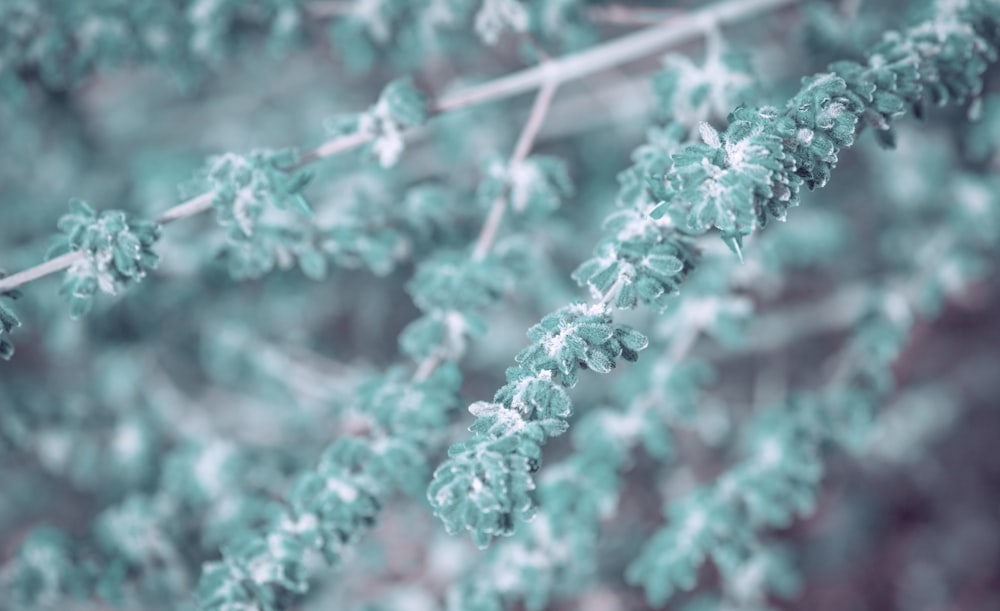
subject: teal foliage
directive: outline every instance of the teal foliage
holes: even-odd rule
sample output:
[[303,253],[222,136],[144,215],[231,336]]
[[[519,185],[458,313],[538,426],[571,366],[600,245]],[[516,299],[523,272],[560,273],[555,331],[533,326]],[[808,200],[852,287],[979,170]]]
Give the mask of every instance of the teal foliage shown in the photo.
[[[117,555],[105,556],[100,548],[78,544],[65,534],[51,527],[36,527],[28,534],[5,576],[11,580],[13,598],[7,602],[27,608],[49,607],[68,600],[82,604],[94,594],[111,604],[124,605],[132,594],[129,590],[135,585],[126,585],[130,563]],[[170,565],[170,560],[133,549],[145,555],[132,557],[141,563],[158,562],[164,568],[161,576],[170,574],[176,567]],[[149,589],[147,595],[155,596],[167,593],[166,578],[162,582],[151,578],[142,586]],[[122,543],[130,537],[138,537],[132,542],[137,542],[144,533],[140,531],[121,529],[112,534]],[[133,513],[132,517],[142,521],[143,517]]]
[[[654,209],[649,221],[635,214],[636,221],[610,226],[619,233],[600,242],[596,256],[575,271],[577,283],[589,285],[594,296],[623,308],[635,306],[640,300],[650,302],[667,292],[669,280],[687,270],[676,245],[683,244],[675,227],[688,234],[699,234],[716,227],[729,248],[741,256],[743,239],[771,217],[784,219],[787,208],[797,203],[798,189],[803,183],[812,188],[825,186],[840,149],[853,143],[856,124],[866,105],[850,93],[844,80],[832,73],[806,80],[800,92],[789,101],[784,114],[773,108],[737,109],[730,117],[730,126],[721,134],[705,122],[699,126],[703,143],[686,145],[673,154],[667,183],[648,185],[654,196],[667,200]],[[475,441],[454,446],[448,460],[439,467],[427,496],[449,531],[469,530],[477,544],[484,545],[492,536],[510,534],[516,520],[531,517],[529,473],[540,455],[539,441],[516,418],[499,407],[479,408],[485,418],[474,425]],[[608,373],[619,355],[634,361],[638,350],[615,340],[603,303],[597,306],[574,305],[549,315],[528,332],[534,343],[516,356],[521,368],[508,371],[508,381],[532,371],[550,372],[568,386],[575,385],[580,367]],[[643,294],[632,286],[636,267],[620,265],[622,242],[641,238],[640,260],[649,279]],[[978,51],[990,57],[993,47],[985,43]],[[666,252],[649,252],[660,242],[666,242]],[[720,550],[718,558],[738,557],[738,553]],[[525,430],[516,442],[506,432]],[[476,495],[476,502],[463,500],[462,493]],[[501,475],[509,473],[511,483],[497,481]],[[974,75],[978,80],[983,70],[974,67]],[[680,583],[687,583],[688,573],[683,573]],[[669,223],[656,222],[669,214]],[[636,346],[646,347],[642,335]],[[502,441],[489,441],[491,433]]]
[[427,100],[425,95],[413,85],[412,80],[405,78],[390,82],[382,91],[376,104],[367,111],[359,114],[331,117],[327,122],[327,131],[335,136],[361,134],[372,141],[367,148],[369,154],[375,155],[382,167],[390,167],[396,164],[405,147],[403,133],[405,129],[420,126],[426,121],[428,114]]
[[[94,537],[97,547],[105,556],[121,564],[125,570],[134,570],[156,564],[160,566],[159,580],[150,579],[146,587],[176,592],[186,586],[184,575],[179,572],[181,550],[177,549],[169,534],[163,527],[168,509],[161,499],[136,495],[118,505],[110,507],[97,516],[94,526]],[[167,585],[172,579],[174,584]]]
[[285,222],[280,213],[289,213],[303,219],[310,219],[314,213],[301,192],[311,178],[311,173],[303,170],[291,171],[298,158],[292,150],[275,151],[260,149],[244,155],[230,153],[210,158],[195,183],[210,193],[218,222],[226,231],[226,243],[219,254],[233,277],[239,279],[259,277],[289,259],[297,258],[305,273],[311,277],[322,277],[326,269],[311,232]]
[[[862,447],[873,422],[875,409],[891,394],[896,385],[891,366],[903,352],[918,315],[933,313],[935,308],[906,285],[876,292],[855,325],[853,334],[837,360],[839,364],[827,385],[813,394],[794,394],[782,403],[759,412],[746,430],[747,457],[711,485],[690,493],[682,503],[673,502],[666,507],[669,524],[658,532],[627,571],[629,582],[642,586],[652,604],[664,604],[676,591],[693,589],[700,565],[710,557],[724,574],[739,574],[750,561],[760,544],[761,531],[788,527],[794,519],[813,513],[825,468],[822,451],[833,444],[853,451]],[[919,259],[909,263],[928,276],[921,285],[924,290],[950,282],[933,268],[921,268]],[[972,239],[948,256],[961,260],[982,247]]]
[[545,2],[514,0],[436,0],[425,2],[409,2],[402,0],[379,0],[375,2],[353,0],[346,2],[328,28],[329,38],[336,53],[349,71],[356,73],[368,72],[382,59],[405,71],[434,55],[444,55],[468,48],[477,44],[496,45],[504,34],[521,35],[530,32],[544,42],[565,49],[576,49],[593,42],[597,37],[596,28],[585,16],[586,3],[576,0]]
[[477,189],[477,199],[480,205],[488,205],[506,193],[510,207],[517,215],[536,220],[555,211],[563,200],[572,194],[572,184],[565,163],[559,158],[541,155],[532,155],[521,161],[505,162],[498,156],[485,161],[485,177]]
[[701,123],[701,134],[704,144],[688,146],[674,155],[674,166],[670,175],[671,193],[679,205],[656,209],[653,215],[670,213],[675,222],[690,233],[699,234],[713,228],[719,229],[724,238],[737,239],[752,232],[756,218],[753,208],[746,204],[759,199],[770,199],[775,195],[769,184],[770,176],[781,169],[782,151],[779,139],[764,133],[764,125],[738,121],[733,122],[725,134],[721,135],[707,123]]
[[668,517],[672,526],[658,532],[648,543],[642,555],[630,566],[626,575],[630,583],[643,583],[647,598],[653,605],[662,606],[677,590],[690,590],[696,585],[698,570],[705,558],[711,556],[721,567],[727,567],[751,554],[746,530],[730,506],[709,490],[698,490],[671,504]]
[[531,474],[540,469],[541,445],[547,438],[562,434],[568,427],[566,420],[571,412],[570,402],[563,387],[575,386],[581,368],[607,374],[614,368],[617,357],[633,362],[648,344],[646,337],[628,326],[613,324],[607,306],[577,303],[551,313],[530,329],[527,335],[535,342],[516,355],[518,366],[507,369],[507,385],[497,391],[492,402],[476,402],[468,410],[478,418],[469,430],[477,435],[470,441],[453,445],[449,451],[449,458],[437,468],[427,493],[436,515],[442,519],[449,533],[467,529],[478,546],[485,547],[493,537],[512,535],[517,522],[529,519],[534,513],[534,503],[530,495],[535,486]]
[[198,443],[190,442],[173,450],[166,459],[162,475],[164,490],[180,501],[193,507],[202,507],[224,492],[225,488],[234,487],[237,483],[236,473],[239,469],[247,467],[234,448],[220,441],[215,440]]
[[680,123],[672,122],[660,127],[654,127],[647,130],[646,143],[636,148],[631,155],[633,164],[618,175],[620,187],[618,204],[627,207],[640,207],[648,196],[648,182],[664,176],[672,166],[672,154],[680,149],[686,138],[686,127]]
[[[0,166],[0,180],[13,204],[0,229],[2,265],[27,271],[0,281],[0,356],[10,360],[20,315],[32,322],[0,383],[0,530],[9,535],[8,556],[0,567],[0,608],[254,609],[333,608],[481,611],[635,607],[638,587],[654,607],[768,610],[827,565],[893,546],[882,503],[907,477],[868,478],[882,408],[897,403],[897,384],[934,376],[925,414],[872,462],[885,475],[896,447],[925,476],[932,442],[959,445],[963,485],[987,474],[958,426],[986,431],[991,420],[957,419],[966,397],[989,398],[994,365],[985,322],[996,298],[991,274],[1000,240],[996,132],[1000,109],[983,84],[1000,48],[998,0],[937,2],[925,23],[870,44],[904,3],[810,5],[818,57],[789,52],[760,6],[730,0],[688,10],[565,0],[436,0],[87,2],[63,6],[16,0],[0,12],[0,109],[13,155]],[[577,88],[582,58],[641,60],[639,47],[679,31],[669,22],[678,12],[700,25],[681,35],[704,60],[669,56],[643,106],[627,69]],[[976,567],[907,549],[891,567],[870,567],[880,577],[932,573],[935,593],[958,600]],[[928,523],[913,526],[914,541],[953,539],[934,505],[961,506],[962,528],[990,523],[987,509],[922,476]],[[90,309],[97,292],[119,293],[158,269],[158,278],[82,326],[39,291],[17,291],[25,277],[35,290],[58,265],[74,319]],[[73,199],[47,263],[33,268],[50,215],[37,202],[62,200],[66,186],[129,209],[101,212]],[[535,88],[559,84],[541,130],[523,129],[515,154],[500,155]],[[375,100],[367,110],[327,120],[323,142],[307,153],[253,147],[255,142],[314,142],[320,118],[343,110],[339,98]],[[233,151],[211,157],[174,206],[173,187],[204,150]],[[955,535],[979,559],[995,556],[995,537]],[[198,89],[179,92],[148,65],[164,67]],[[302,41],[311,47],[276,64],[261,60]],[[807,193],[832,183],[806,211],[787,215]],[[848,495],[823,495],[824,477],[852,486]],[[722,32],[697,16],[732,10]],[[297,266],[299,272],[238,284],[227,283]],[[896,123],[907,112],[929,121],[915,130]],[[927,592],[902,578],[899,599]],[[548,58],[583,44],[595,54]],[[798,8],[781,12],[782,26],[803,17]],[[943,314],[948,323],[932,329],[919,320]],[[790,606],[814,602],[810,588]],[[206,211],[217,223],[188,222]],[[663,525],[649,524],[662,501]],[[950,465],[952,448],[933,458]]]
[[615,233],[599,243],[593,256],[574,270],[573,277],[579,285],[588,286],[593,297],[603,299],[610,295],[614,297],[614,306],[621,308],[631,308],[640,303],[647,304],[664,305],[669,297],[676,294],[678,287],[697,261],[697,252],[691,243],[681,240],[669,241],[660,234],[670,230],[655,220],[632,209],[627,209],[609,216],[605,223],[605,229]]
[[538,443],[526,437],[511,435],[496,440],[476,439],[461,445],[453,445],[449,450],[449,459],[435,471],[434,479],[428,490],[428,499],[435,508],[435,515],[441,519],[449,533],[456,533],[464,529],[469,531],[475,543],[484,549],[493,537],[511,535],[514,531],[516,519],[529,519],[534,515],[533,504],[529,494],[534,487],[530,474],[539,463],[541,450]]
[[[20,454],[32,456],[52,476],[70,482],[76,489],[111,494],[149,482],[153,463],[152,456],[162,435],[151,421],[146,402],[123,389],[129,386],[128,375],[135,372],[119,359],[105,359],[111,365],[123,365],[116,371],[127,379],[118,384],[119,394],[106,389],[114,376],[99,376],[86,395],[63,401],[57,401],[58,393],[51,389],[29,395],[13,377],[4,380],[6,407],[0,420],[0,456],[9,459]],[[93,436],[87,427],[100,428],[103,435]]]
[[296,0],[263,0],[251,2],[199,2],[192,0],[177,2],[88,2],[56,6],[33,0],[17,0],[0,6],[0,87],[6,98],[22,98],[35,79],[50,90],[72,89],[89,76],[134,64],[163,65],[185,80],[196,76],[231,52],[241,29],[251,25],[267,33],[274,46],[285,46],[299,35],[302,23],[300,2]]
[[526,3],[529,14],[529,25],[533,34],[546,43],[565,50],[577,50],[593,44],[601,37],[596,25],[586,11],[593,5],[582,0],[559,0],[552,2],[534,0]]
[[65,596],[80,598],[85,592],[85,579],[70,551],[70,544],[66,536],[58,530],[48,527],[42,527],[31,530],[19,548],[14,571],[13,581],[15,586],[11,593],[16,604],[28,605],[40,603],[51,604]]
[[511,287],[515,279],[502,259],[496,256],[475,260],[463,252],[442,252],[422,263],[407,286],[408,291],[419,308],[424,311],[441,310],[473,311],[495,302],[503,293]]
[[429,183],[415,186],[407,191],[401,202],[380,203],[361,192],[352,198],[335,223],[320,229],[317,241],[322,252],[328,254],[337,265],[347,268],[366,267],[379,276],[391,273],[400,262],[425,250],[436,240],[444,238],[443,233],[456,213],[456,204],[451,193],[439,185]]
[[308,553],[320,553],[329,564],[338,563],[348,547],[375,525],[378,513],[394,490],[419,491],[429,469],[426,456],[447,411],[453,406],[460,377],[456,368],[442,365],[423,381],[409,381],[397,370],[371,380],[360,389],[358,410],[369,419],[370,433],[365,437],[344,437],[333,442],[324,452],[316,467],[302,474],[288,493],[286,505],[275,508],[265,531],[246,530],[232,537],[223,551],[222,561],[206,563],[196,593],[203,609],[227,609],[242,605],[274,606],[281,595],[307,591]]
[[613,299],[612,303],[618,308],[634,308],[640,303],[663,306],[695,265],[698,258],[697,249],[688,241],[677,236],[667,221],[650,216],[649,210],[655,203],[650,192],[660,192],[656,181],[675,164],[671,155],[680,150],[686,130],[680,123],[670,123],[662,128],[648,130],[646,143],[638,147],[632,154],[633,165],[618,175],[619,188],[618,201],[624,208],[608,215],[603,226],[606,234],[595,247],[594,256],[578,266],[572,275],[577,284],[587,287],[594,298],[604,300]]
[[[566,386],[575,386],[580,369],[589,369],[599,373],[608,373],[614,368],[616,359],[620,357],[631,362],[638,360],[638,352],[646,348],[648,341],[641,333],[627,326],[613,324],[608,310],[602,305],[593,306],[582,303],[576,303],[545,316],[539,323],[529,329],[528,336],[534,343],[518,353],[516,359],[521,369],[534,373],[547,372],[558,373],[560,382]],[[523,375],[516,371],[515,380]],[[513,376],[508,372],[508,381]]]
[[688,494],[683,501],[671,503],[667,508],[669,525],[659,531],[629,568],[627,576],[631,583],[642,585],[651,603],[661,605],[679,590],[689,590],[694,587],[701,564],[709,558],[725,573],[736,573],[749,562],[760,543],[758,531],[766,527],[777,528],[788,526],[792,518],[810,513],[813,509],[824,469],[819,454],[824,444],[846,434],[845,424],[855,424],[851,414],[870,411],[872,398],[836,388],[825,394],[795,397],[775,409],[762,411],[752,429],[751,452],[744,462],[731,469],[716,483]]
[[475,30],[484,43],[491,45],[496,44],[504,31],[523,32],[529,29],[529,13],[527,7],[519,0],[483,0],[475,16]]
[[[402,351],[420,362],[421,367],[411,379],[399,368],[362,384],[356,389],[359,411],[365,415],[368,439],[344,438],[330,445],[316,469],[301,476],[288,496],[288,507],[277,512],[264,532],[238,536],[239,547],[226,547],[222,563],[207,564],[199,588],[199,600],[204,608],[223,608],[238,601],[269,605],[280,592],[305,592],[306,584],[293,576],[305,574],[305,552],[320,552],[329,563],[336,563],[347,549],[375,524],[379,511],[394,490],[415,494],[425,489],[429,469],[428,453],[437,444],[461,378],[453,365],[445,364],[458,359],[464,350],[466,334],[479,335],[486,329],[481,311],[497,302],[513,286],[524,256],[512,249],[477,257],[443,248],[422,260],[406,288],[424,315],[407,325],[400,337]],[[433,234],[444,209],[440,192],[429,186],[411,190],[406,199],[407,206],[396,212],[401,223],[407,224],[416,236]],[[298,547],[282,545],[302,553],[266,554],[272,538],[295,540]],[[252,566],[269,566],[248,579]],[[428,363],[435,363],[429,374],[422,367]]]
[[492,537],[513,534],[517,519],[529,519],[533,513],[533,502],[528,493],[535,488],[531,475],[540,467],[541,445],[547,437],[563,434],[568,428],[566,420],[571,414],[570,400],[562,386],[554,382],[550,371],[532,375],[527,371],[512,367],[508,372],[508,383],[498,391],[492,402],[479,402],[471,404],[468,410],[478,419],[469,429],[477,435],[473,440],[452,446],[449,450],[449,459],[435,471],[434,479],[428,490],[428,498],[450,533],[468,529],[477,545],[485,547]]
[[507,608],[522,602],[527,609],[538,610],[545,608],[558,594],[571,592],[593,579],[596,569],[594,558],[597,546],[596,528],[601,518],[609,514],[609,506],[617,497],[618,476],[616,472],[622,465],[611,456],[601,454],[602,447],[580,445],[578,453],[568,460],[547,469],[540,479],[537,492],[542,512],[508,539],[496,542],[487,553],[486,564],[449,590],[447,609],[454,610],[468,608]]
[[487,330],[487,323],[481,311],[497,302],[517,284],[517,273],[523,262],[520,254],[511,250],[484,255],[480,259],[462,252],[443,249],[421,263],[406,287],[414,302],[423,314],[408,324],[401,333],[399,341],[402,351],[416,360],[435,358],[457,359],[465,352],[467,337],[480,338]]
[[659,198],[670,200],[654,210],[654,216],[672,215],[689,231],[699,233],[715,226],[730,246],[738,253],[744,237],[771,218],[784,219],[787,209],[797,204],[800,184],[813,188],[825,186],[838,160],[839,149],[852,145],[857,126],[862,117],[875,125],[882,141],[891,144],[892,136],[888,122],[909,107],[920,113],[925,94],[933,104],[968,101],[982,90],[982,73],[997,54],[996,45],[987,37],[996,26],[989,7],[979,4],[966,16],[951,14],[941,18],[944,25],[919,27],[906,34],[892,33],[872,49],[867,66],[845,61],[831,65],[832,72],[809,79],[781,113],[776,108],[739,109],[729,116],[730,126],[721,134],[705,124],[701,129],[704,143],[688,145],[673,155],[674,167],[666,176],[667,184],[657,186]]
[[711,32],[708,36],[703,66],[696,66],[688,56],[681,54],[669,54],[664,59],[664,69],[653,78],[653,87],[659,113],[666,118],[691,128],[714,117],[723,117],[733,108],[753,96],[756,80],[751,65],[751,58],[744,53],[726,46],[718,32]]
[[751,440],[749,444],[753,449],[746,465],[727,474],[727,481],[742,493],[746,514],[753,525],[779,528],[788,526],[794,517],[808,515],[814,509],[815,495],[823,470],[819,452],[820,444],[827,431],[834,430],[820,418],[823,414],[822,406],[810,404],[815,398],[793,396],[776,410],[764,410],[749,432]]
[[966,155],[974,162],[987,164],[996,159],[1000,148],[997,144],[1000,140],[1000,95],[985,93],[979,104],[975,103],[970,108],[970,117],[974,121],[969,125],[965,147]]
[[118,210],[106,210],[99,214],[84,201],[75,199],[69,203],[71,212],[61,217],[58,224],[62,234],[55,238],[47,256],[51,258],[71,252],[82,252],[84,256],[73,263],[67,273],[60,292],[69,301],[71,317],[78,318],[89,311],[98,290],[114,295],[131,283],[140,281],[159,264],[159,256],[151,249],[160,236],[160,227],[158,223],[143,221],[129,222],[125,213]]
[[350,71],[360,73],[369,71],[382,56],[386,56],[396,65],[404,69],[416,64],[427,55],[446,52],[459,46],[463,40],[468,40],[469,27],[477,4],[476,0],[439,0],[417,3],[400,0],[382,0],[371,2],[352,0],[348,11],[329,25],[329,37],[338,55]]
[[[598,573],[596,556],[599,544],[599,525],[608,517],[615,514],[621,491],[621,474],[632,466],[632,454],[640,445],[662,460],[669,460],[673,443],[671,427],[682,426],[687,414],[696,411],[709,378],[697,371],[698,366],[670,367],[665,379],[649,372],[669,362],[646,359],[633,368],[633,379],[623,378],[616,384],[625,407],[611,406],[588,410],[574,427],[572,454],[541,472],[536,493],[540,512],[510,538],[496,542],[488,552],[486,566],[448,592],[463,602],[473,595],[484,604],[515,605],[522,601],[527,609],[543,609],[559,594],[571,593],[593,581]],[[449,601],[449,609],[463,608]]]
[[214,195],[212,203],[216,209],[219,222],[233,233],[237,229],[247,238],[253,234],[257,222],[268,208],[294,211],[305,216],[312,216],[312,210],[300,192],[311,179],[311,173],[303,171],[289,174],[288,169],[297,161],[294,151],[256,150],[245,156],[229,154],[214,157],[210,159],[204,172],[207,185]]
[[514,286],[516,281],[514,261],[500,255],[488,255],[480,259],[475,259],[462,252],[444,251],[422,262],[412,279],[407,283],[407,289],[416,305],[425,313],[407,325],[400,337],[400,345],[404,353],[418,360],[436,355],[452,359],[459,357],[465,350],[466,336],[480,337],[486,332],[486,322],[479,311],[495,303]]

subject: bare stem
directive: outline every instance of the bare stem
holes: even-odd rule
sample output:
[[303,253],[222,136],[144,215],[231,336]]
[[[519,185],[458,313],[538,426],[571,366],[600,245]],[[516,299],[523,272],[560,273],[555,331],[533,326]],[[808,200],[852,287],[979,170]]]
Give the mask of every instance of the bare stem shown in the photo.
[[488,254],[496,238],[501,223],[506,211],[507,203],[507,194],[502,194],[495,199],[492,204],[486,220],[478,237],[473,253],[472,257],[474,261],[480,261]]
[[352,150],[361,146],[372,140],[374,136],[372,134],[363,132],[357,132],[355,133],[337,137],[322,144],[318,147],[301,155],[299,165],[303,165],[338,154]]
[[519,163],[527,157],[534,143],[551,106],[552,100],[558,85],[554,79],[543,83],[536,97],[528,119],[520,134],[511,158],[511,164]]
[[198,214],[211,208],[214,197],[214,192],[206,192],[169,209],[158,217],[156,222],[165,225],[177,220]]
[[443,361],[443,357],[436,353],[423,360],[419,365],[413,376],[413,381],[420,382],[426,380]]
[[80,251],[73,251],[30,268],[12,275],[0,279],[0,294],[16,288],[33,281],[68,268],[74,263],[84,257],[84,252]]
[[613,284],[598,302],[603,305],[607,305],[617,298],[618,292],[624,287],[625,281],[622,276],[619,276]]
[[[528,155],[540,130],[549,109],[557,87],[554,79],[543,84],[537,95],[529,116],[524,127],[521,132],[510,160],[510,165],[514,166],[524,160]],[[473,253],[473,260],[482,260],[493,246],[501,223],[506,211],[508,200],[508,196],[505,192],[494,200],[486,220],[478,238]]]

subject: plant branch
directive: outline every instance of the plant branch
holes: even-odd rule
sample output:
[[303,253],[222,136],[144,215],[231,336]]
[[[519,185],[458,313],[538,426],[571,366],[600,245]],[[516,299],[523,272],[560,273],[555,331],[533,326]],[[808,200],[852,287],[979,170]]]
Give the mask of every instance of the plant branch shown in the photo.
[[[85,256],[85,251],[73,251],[60,256],[20,272],[0,279],[0,293],[6,292],[47,276],[67,269]],[[206,192],[169,209],[157,218],[155,222],[165,225],[178,220],[199,214],[211,208],[214,193]]]
[[17,288],[23,285],[68,268],[77,261],[83,258],[85,253],[81,251],[73,251],[60,256],[28,269],[0,279],[0,294]]
[[[683,15],[663,24],[645,29],[561,58],[511,74],[442,98],[431,106],[431,114],[439,114],[510,97],[536,89],[550,82],[555,85],[582,78],[609,68],[633,61],[699,37],[710,28],[747,19],[761,12],[793,5],[797,0],[725,0]],[[0,294],[65,269],[84,255],[74,252],[7,277],[0,280]],[[334,138],[303,154],[297,167],[360,147],[373,139],[368,133],[356,133]],[[164,224],[201,213],[211,208],[213,193],[203,193],[168,210],[157,220]]]
[[[554,79],[543,84],[536,98],[528,119],[521,132],[510,160],[510,167],[514,166],[526,159],[540,130],[549,109],[557,87],[557,83]],[[481,260],[486,256],[495,241],[498,229],[506,211],[509,195],[505,193],[495,199],[493,203],[475,246],[473,254],[473,260]]]

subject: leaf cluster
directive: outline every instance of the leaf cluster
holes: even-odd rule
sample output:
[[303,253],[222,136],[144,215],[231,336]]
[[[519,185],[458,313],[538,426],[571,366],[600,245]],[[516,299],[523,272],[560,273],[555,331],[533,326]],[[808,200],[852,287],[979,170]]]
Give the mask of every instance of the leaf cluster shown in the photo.
[[71,252],[81,252],[85,255],[75,262],[68,270],[60,292],[70,303],[71,316],[76,319],[89,311],[98,290],[113,295],[131,283],[140,281],[159,264],[159,256],[151,249],[160,236],[160,224],[147,221],[128,221],[126,213],[119,210],[106,210],[99,214],[83,200],[75,199],[70,201],[70,212],[59,219],[58,226],[62,233],[55,238],[47,254],[49,259]]

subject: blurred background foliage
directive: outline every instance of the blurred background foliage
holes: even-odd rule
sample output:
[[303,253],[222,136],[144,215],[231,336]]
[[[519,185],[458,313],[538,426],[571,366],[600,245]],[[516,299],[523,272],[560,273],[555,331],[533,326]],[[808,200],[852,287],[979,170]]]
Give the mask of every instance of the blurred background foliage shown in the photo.
[[[832,448],[812,514],[766,530],[767,550],[752,574],[726,575],[714,565],[694,566],[689,589],[670,598],[671,609],[1000,609],[1000,460],[993,447],[999,434],[1000,273],[994,264],[1000,232],[1000,82],[993,67],[982,96],[966,107],[930,108],[924,120],[899,122],[895,150],[885,150],[869,132],[844,153],[828,187],[803,195],[804,206],[749,240],[741,263],[716,238],[704,239],[704,264],[663,311],[630,311],[619,317],[651,339],[638,365],[625,364],[600,382],[587,375],[573,391],[572,433],[549,443],[539,478],[540,515],[485,552],[443,530],[423,498],[429,473],[417,470],[411,494],[390,494],[369,535],[354,543],[334,571],[312,558],[308,595],[274,598],[274,609],[643,609],[650,603],[623,575],[662,520],[660,506],[716,480],[752,443],[754,413],[824,386],[846,343],[860,341],[874,352],[890,340],[858,323],[869,292],[910,282],[922,313],[898,340],[899,354],[880,372],[895,385],[849,452]],[[508,157],[532,102],[524,95],[440,114],[412,132],[394,168],[363,152],[320,160],[303,193],[335,248],[246,278],[219,256],[227,235],[211,213],[172,223],[155,245],[159,266],[115,297],[98,294],[88,315],[73,319],[53,277],[26,286],[11,307],[23,324],[12,332],[17,354],[0,368],[0,609],[193,609],[201,568],[248,529],[258,528],[331,442],[367,426],[355,399],[382,373],[407,361],[396,340],[420,313],[410,278],[431,254],[472,244],[487,213],[497,160]],[[151,220],[181,201],[209,157],[266,147],[309,150],[330,138],[336,119],[372,107],[387,84],[406,76],[430,99],[697,10],[702,2],[609,3],[578,0],[360,0],[354,1],[238,0],[0,0],[0,267],[9,274],[42,262],[71,199]],[[738,104],[781,104],[831,61],[860,58],[884,31],[917,21],[931,9],[919,1],[812,0],[756,16],[670,50],[560,86],[532,152],[562,159],[568,172],[551,180],[558,207],[507,220],[495,249],[517,270],[461,350],[458,407],[494,396],[530,328],[546,313],[585,296],[570,275],[591,253],[632,163],[654,172],[665,140],[697,136],[701,120],[720,128]],[[430,467],[442,460],[446,444],[466,438],[472,416],[456,408],[436,416]],[[588,472],[595,506],[570,503],[565,472]],[[685,327],[698,329],[683,362],[662,364]]]

